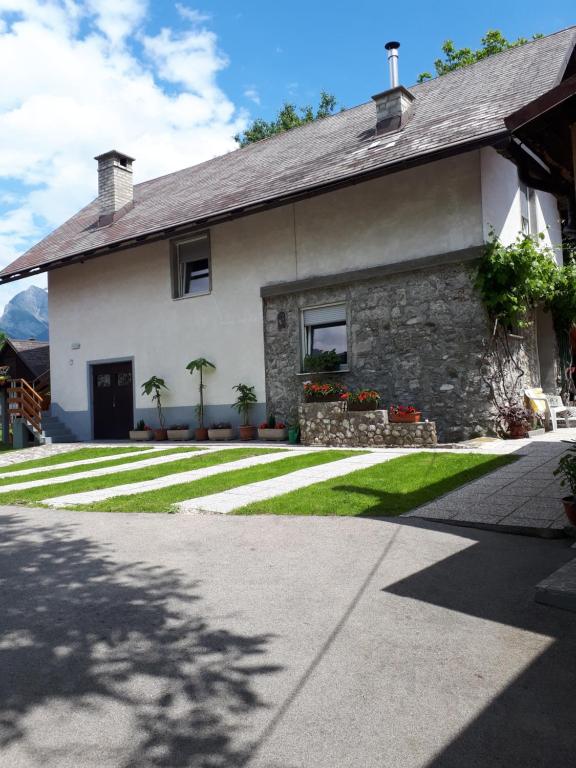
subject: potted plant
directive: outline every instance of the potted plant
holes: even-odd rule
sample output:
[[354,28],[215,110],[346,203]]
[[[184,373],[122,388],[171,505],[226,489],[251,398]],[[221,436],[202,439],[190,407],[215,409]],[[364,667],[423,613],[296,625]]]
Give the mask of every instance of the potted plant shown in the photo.
[[139,420],[136,425],[134,429],[129,431],[129,436],[130,440],[139,441],[147,441],[152,439],[154,434],[152,430],[143,420]]
[[141,385],[144,394],[152,397],[152,401],[156,403],[158,418],[160,426],[159,429],[154,429],[154,439],[159,441],[167,439],[167,431],[165,427],[165,422],[163,413],[161,400],[162,390],[169,390],[164,381],[165,380],[155,375]]
[[240,437],[241,440],[250,440],[254,439],[256,430],[249,422],[250,410],[257,401],[255,391],[255,387],[240,383],[232,388],[238,393],[237,398],[233,406],[238,412],[242,416],[243,422],[239,429]]
[[573,446],[562,456],[556,469],[553,474],[561,477],[560,485],[563,487],[568,486],[570,490],[570,495],[563,498],[562,500],[566,516],[571,524],[576,526],[576,446]]
[[228,441],[234,439],[234,432],[229,422],[222,422],[213,424],[207,431],[209,440],[214,441]]
[[298,422],[293,422],[288,428],[288,440],[289,444],[294,445],[298,444],[300,440],[300,426]]
[[340,400],[342,396],[347,390],[346,386],[337,382],[304,382],[304,399],[306,403],[315,402],[334,402]]
[[421,416],[421,412],[417,410],[414,406],[390,405],[389,410],[389,419],[391,423],[416,423],[420,422]]
[[281,421],[277,421],[274,415],[271,415],[268,420],[259,425],[258,432],[258,438],[262,440],[275,441],[285,441],[287,438],[287,431],[285,423]]
[[532,411],[517,403],[511,403],[499,408],[499,416],[501,420],[505,425],[507,430],[506,435],[512,439],[520,439],[528,436],[528,431],[532,422]]
[[361,411],[376,410],[380,401],[380,395],[376,390],[363,389],[350,392],[343,393],[340,398],[346,401],[348,411]]
[[338,370],[341,363],[341,359],[334,349],[333,350],[321,352],[319,353],[306,355],[304,359],[304,368],[305,372],[329,372]]
[[180,441],[191,440],[193,436],[193,432],[186,423],[179,425],[173,425],[168,428],[167,432],[167,436],[169,440]]
[[215,369],[215,365],[204,358],[197,358],[188,363],[186,368],[192,376],[196,370],[199,374],[199,402],[196,408],[198,422],[198,426],[195,431],[195,439],[202,442],[208,438],[208,431],[204,425],[204,400],[203,395],[205,387],[203,380],[203,375],[204,369]]

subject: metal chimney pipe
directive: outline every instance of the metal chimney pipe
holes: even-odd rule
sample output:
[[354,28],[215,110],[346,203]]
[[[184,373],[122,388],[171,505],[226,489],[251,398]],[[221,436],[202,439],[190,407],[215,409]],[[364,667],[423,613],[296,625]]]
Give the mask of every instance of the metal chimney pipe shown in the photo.
[[385,48],[387,51],[391,88],[395,88],[399,86],[398,67],[398,50],[400,46],[400,43],[396,41],[391,41],[385,44]]

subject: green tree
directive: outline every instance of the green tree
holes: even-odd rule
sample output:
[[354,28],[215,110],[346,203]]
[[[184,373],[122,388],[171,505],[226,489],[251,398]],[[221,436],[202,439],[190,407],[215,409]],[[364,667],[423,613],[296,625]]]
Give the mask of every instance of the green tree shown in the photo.
[[160,427],[161,429],[165,429],[165,423],[163,413],[161,400],[162,394],[162,390],[169,390],[164,379],[154,375],[148,380],[141,385],[143,394],[145,394],[152,397],[152,401],[156,403]]
[[335,96],[322,90],[319,104],[315,111],[311,105],[298,108],[293,104],[285,103],[274,120],[268,121],[258,117],[248,126],[244,132],[235,136],[235,141],[242,147],[302,125],[334,114],[337,104]]
[[[476,50],[465,48],[457,49],[452,40],[446,40],[441,47],[445,58],[438,58],[434,63],[436,75],[440,76],[457,69],[479,61],[493,54],[517,47],[529,42],[528,38],[520,37],[514,41],[507,40],[499,30],[489,30],[481,40],[481,47]],[[421,83],[433,77],[429,72],[423,72],[418,77],[417,82]],[[532,36],[532,40],[543,37],[540,32]]]
[[204,369],[211,369],[215,370],[215,365],[203,357],[192,360],[186,367],[192,376],[196,370],[199,374],[199,403],[197,407],[197,412],[199,427],[204,429],[204,391],[206,387],[203,381],[203,377]]

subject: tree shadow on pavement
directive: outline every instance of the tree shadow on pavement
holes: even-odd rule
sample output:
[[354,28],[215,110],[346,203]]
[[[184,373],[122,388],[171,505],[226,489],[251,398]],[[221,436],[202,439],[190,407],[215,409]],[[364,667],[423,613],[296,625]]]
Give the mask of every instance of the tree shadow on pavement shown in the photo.
[[[237,726],[248,714],[265,705],[253,691],[252,682],[257,676],[275,674],[280,668],[262,663],[270,635],[247,636],[211,627],[202,615],[197,583],[185,583],[179,572],[164,568],[114,562],[104,547],[77,535],[72,525],[30,525],[14,515],[0,515],[0,557],[2,562],[0,626],[0,749],[6,754],[28,755],[30,766],[92,765],[119,768],[187,768],[242,765],[248,755]],[[83,721],[75,732],[77,718],[91,723],[91,732]]]

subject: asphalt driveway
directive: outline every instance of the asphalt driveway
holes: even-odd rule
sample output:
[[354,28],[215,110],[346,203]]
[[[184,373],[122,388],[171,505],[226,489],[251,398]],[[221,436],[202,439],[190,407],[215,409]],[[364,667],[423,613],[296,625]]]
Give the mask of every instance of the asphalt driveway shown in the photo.
[[4,508],[0,509],[0,765],[15,768],[158,768],[246,766],[253,768],[480,768],[569,768],[576,761],[576,615],[533,603],[533,586],[575,554],[567,543],[414,522],[337,518],[260,518],[124,515]]

